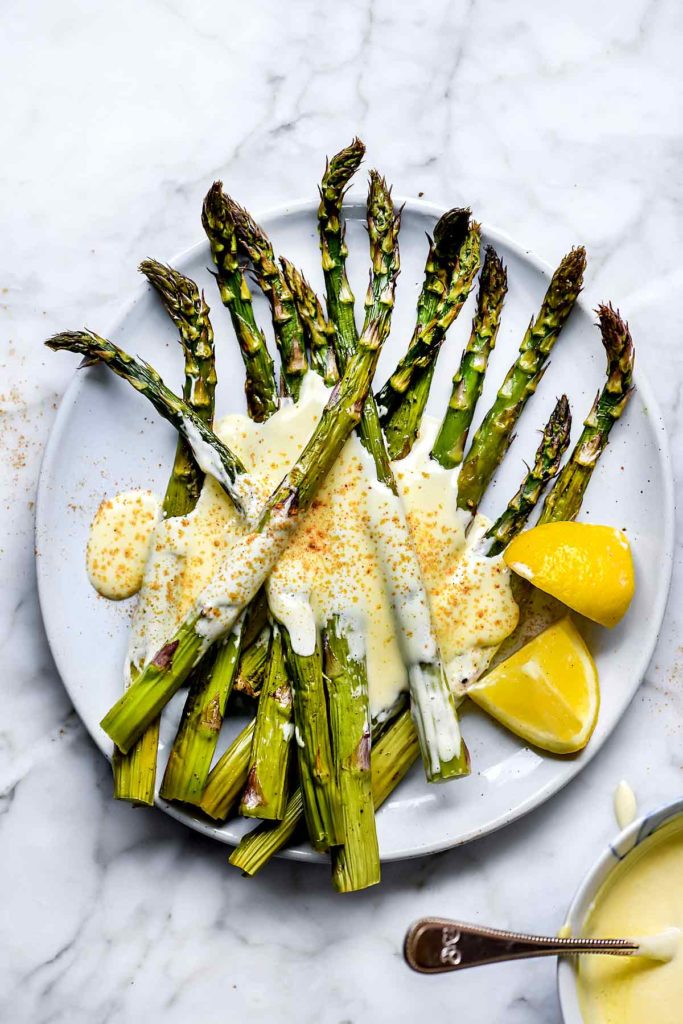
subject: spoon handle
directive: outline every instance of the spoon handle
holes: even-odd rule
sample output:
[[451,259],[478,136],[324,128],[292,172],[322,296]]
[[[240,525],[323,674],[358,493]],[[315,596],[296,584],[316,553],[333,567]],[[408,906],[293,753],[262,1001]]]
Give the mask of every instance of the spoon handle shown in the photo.
[[638,950],[638,944],[626,939],[593,939],[545,937],[528,935],[437,918],[423,918],[414,923],[407,932],[404,947],[404,956],[410,967],[421,973],[439,973],[508,960],[540,956],[597,953],[625,956],[631,955]]

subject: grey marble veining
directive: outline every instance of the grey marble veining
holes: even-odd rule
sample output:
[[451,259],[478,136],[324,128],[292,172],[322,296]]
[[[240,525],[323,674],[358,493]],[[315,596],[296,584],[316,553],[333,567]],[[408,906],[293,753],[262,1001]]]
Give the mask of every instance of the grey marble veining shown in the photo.
[[137,281],[136,263],[148,254],[167,259],[199,238],[198,211],[207,183],[220,175],[253,210],[314,192],[323,156],[358,132],[398,192],[469,205],[552,263],[575,241],[589,247],[588,300],[614,299],[630,320],[641,364],[653,381],[670,432],[675,471],[681,476],[683,427],[681,111],[680,45],[683,17],[677,0],[626,0],[619,4],[462,0],[403,5],[384,0],[244,4],[155,0],[114,4],[32,1],[5,5],[0,45],[4,144],[0,172],[1,473],[0,478],[0,639],[3,691],[0,733],[0,1020],[9,1024],[183,1024],[190,1019],[331,1024],[459,1019],[474,1024],[556,1024],[559,1017],[551,962],[522,963],[450,978],[421,979],[404,968],[399,951],[404,927],[419,914],[434,912],[523,929],[555,930],[579,878],[612,831],[611,796],[616,781],[628,776],[644,808],[681,793],[683,575],[679,541],[672,596],[658,648],[640,692],[602,753],[548,805],[496,835],[438,857],[387,866],[381,888],[343,899],[331,893],[325,869],[279,861],[256,880],[245,881],[225,866],[226,851],[160,815],[113,804],[108,768],[79,725],[51,661],[37,607],[33,560],[33,502],[41,451],[73,364],[46,354],[40,342],[58,327],[106,324]]

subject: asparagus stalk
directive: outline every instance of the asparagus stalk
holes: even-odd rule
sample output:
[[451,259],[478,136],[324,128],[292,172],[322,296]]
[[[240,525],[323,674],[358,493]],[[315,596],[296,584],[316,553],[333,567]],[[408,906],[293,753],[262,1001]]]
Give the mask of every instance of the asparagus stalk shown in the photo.
[[273,625],[267,678],[260,694],[246,786],[241,799],[240,812],[243,816],[280,821],[285,812],[288,794],[288,782],[292,748],[290,741],[293,733],[292,714],[292,691],[287,673],[281,632],[277,625]]
[[202,211],[202,222],[211,247],[212,258],[216,268],[216,278],[223,304],[228,308],[241,351],[246,371],[245,390],[249,415],[258,423],[268,418],[278,407],[278,395],[273,362],[268,350],[265,336],[256,323],[250,291],[238,257],[236,232],[221,182],[215,182],[205,198]]
[[519,489],[506,508],[486,534],[491,541],[487,554],[492,557],[503,551],[512,538],[522,530],[547,485],[558,473],[563,455],[569,444],[571,425],[571,414],[567,396],[563,395],[558,401],[543,432],[541,441],[535,457],[534,465],[527,472]]
[[[342,216],[342,201],[350,180],[359,166],[365,151],[363,143],[357,137],[351,145],[334,156],[327,162],[320,188],[320,203],[318,213],[319,236],[326,290],[327,305],[331,323],[335,326],[334,346],[338,364],[342,372],[358,345],[358,335],[354,315],[355,300],[346,271],[347,248],[345,240],[345,226]],[[372,457],[376,467],[378,480],[395,490],[395,484],[374,398],[369,394],[364,407],[358,432],[361,442]],[[391,247],[382,259],[382,242],[374,244],[379,263],[374,275],[374,282],[380,293],[382,282],[390,279],[391,269],[385,257],[391,252]],[[386,217],[374,218],[377,224],[387,225]]]
[[178,330],[186,361],[186,384],[189,388],[189,394],[182,396],[205,423],[210,425],[214,416],[216,377],[213,332],[209,318],[209,310],[203,295],[192,280],[170,267],[148,258],[140,264],[140,270],[155,289]]
[[[373,803],[376,811],[406,774],[419,755],[419,743],[410,712],[406,710],[394,721],[373,746],[371,762],[371,782]],[[278,852],[291,840],[300,826],[303,818],[303,802],[301,790],[297,789],[288,802],[284,818],[274,826],[264,824],[244,836],[229,858],[230,863],[252,877]],[[345,891],[347,873],[345,846],[333,848],[333,877],[338,891]]]
[[234,684],[234,690],[253,698],[260,697],[267,670],[271,636],[270,626],[266,626],[250,644],[244,644],[238,666],[237,675]]
[[[418,725],[426,774],[430,781],[440,781],[467,773],[469,766],[467,751],[461,739],[457,715],[443,671],[430,617],[428,598],[421,578],[419,565],[401,503],[385,444],[374,399],[368,397],[359,429],[360,439],[372,456],[383,499],[374,510],[375,536],[382,555],[390,600],[401,631],[403,653],[408,667],[413,711]],[[319,228],[328,303],[336,329],[336,352],[340,368],[344,368],[356,345],[353,299],[346,274],[346,252],[341,207],[344,190],[362,155],[355,143],[328,162],[321,188]],[[373,272],[370,291],[366,301],[366,318],[373,308],[367,305],[374,291],[374,303],[380,301],[385,284],[398,269],[397,240],[391,236],[392,206],[390,193],[383,179],[375,172],[371,172],[368,202],[368,224]]]
[[488,361],[496,341],[504,299],[507,291],[507,271],[493,247],[488,245],[480,278],[477,307],[470,336],[454,378],[450,401],[432,451],[432,457],[446,468],[457,467],[462,461],[465,445],[476,406],[481,394]]
[[302,831],[304,816],[303,796],[301,788],[297,788],[289,799],[282,820],[274,824],[265,822],[243,836],[229,857],[229,863],[238,868],[246,875],[253,876],[259,871],[281,850],[286,846],[298,831]]
[[[405,711],[391,724],[385,734],[381,736],[373,747],[371,773],[372,796],[375,810],[378,810],[403,779],[419,756],[419,740],[411,715]],[[332,852],[332,879],[335,890],[341,892],[348,892],[352,878],[347,847],[337,847]]]
[[[433,320],[426,324],[421,323],[421,317],[431,310],[431,303],[418,307],[418,323],[407,353],[401,360],[379,397],[379,403],[383,410],[382,423],[387,441],[387,448],[392,459],[401,459],[410,451],[417,435],[428,397],[439,351],[449,327],[459,314],[468,296],[479,268],[481,231],[478,223],[472,221],[457,252],[458,258],[449,276],[447,289],[436,303]],[[469,214],[465,211],[458,211],[463,219]]]
[[216,820],[224,821],[237,800],[247,781],[251,749],[256,722],[252,720],[236,737],[211,771],[199,804],[200,809],[208,816]]
[[[207,305],[194,282],[178,272],[153,260],[146,260],[139,267],[156,290],[178,329],[184,357],[183,399],[205,423],[210,423],[213,418],[216,377],[212,329]],[[112,758],[115,799],[126,800],[139,804],[153,805],[154,798],[159,732],[159,720],[153,722],[128,754],[124,756],[115,746]],[[168,518],[186,515],[193,509],[199,496],[203,476],[184,440],[179,437],[171,474],[163,501],[163,517]],[[139,667],[131,663],[128,668],[128,680],[135,680]]]
[[282,374],[285,393],[298,400],[302,379],[308,368],[307,364],[304,331],[297,307],[282,270],[276,260],[272,245],[266,234],[246,210],[228,196],[224,195],[224,207],[227,217],[231,220],[238,248],[251,262],[256,280],[270,304],[276,343],[281,356]]
[[308,352],[311,368],[320,375],[328,387],[332,387],[339,379],[339,372],[335,355],[334,344],[335,329],[333,323],[326,319],[320,301],[308,282],[297,268],[287,258],[281,257],[280,264],[287,284],[292,294],[306,333]]
[[287,660],[293,675],[293,702],[299,774],[308,835],[314,849],[325,850],[343,841],[342,811],[335,775],[327,705],[322,666],[322,653],[318,641],[312,655],[303,655],[294,651],[289,633],[283,629]]
[[330,721],[336,770],[336,778],[343,818],[343,846],[345,853],[345,872],[332,875],[337,891],[354,891],[366,888],[380,881],[380,863],[372,797],[370,747],[371,741],[367,670],[364,654],[361,658],[350,647],[343,619],[336,615],[327,625],[324,638],[324,663],[330,706]]
[[260,507],[263,499],[262,489],[255,478],[249,474],[237,456],[221,441],[188,404],[172,392],[164,383],[153,367],[143,361],[137,360],[111,342],[89,331],[61,333],[49,339],[45,344],[53,350],[66,350],[83,354],[87,365],[101,362],[145,396],[163,417],[173,425],[191,450],[194,458],[202,471],[214,477],[227,493],[240,513],[250,519]]
[[634,360],[634,349],[628,325],[611,305],[599,305],[597,312],[602,339],[608,359],[607,380],[584,423],[584,428],[567,464],[561,472],[542,509],[539,523],[575,519],[594,468],[607,443],[611,428],[622,414],[633,388],[632,383]]
[[[208,648],[230,630],[243,610],[259,589],[288,542],[299,514],[307,509],[352,429],[357,425],[383,343],[388,333],[394,298],[395,280],[385,292],[375,314],[367,320],[363,335],[342,379],[336,386],[304,451],[262,508],[255,527],[236,546],[231,563],[209,584],[173,637],[164,646],[103,720],[103,728],[125,753],[173,695]],[[133,361],[110,344],[87,333],[58,335],[47,343],[54,348],[68,348],[93,354],[111,366],[116,362],[129,375]],[[230,474],[223,459],[207,459],[207,445],[199,448],[212,472],[216,469],[241,508],[245,509],[244,467],[224,445],[220,450],[222,457],[229,455]],[[181,401],[170,393],[180,427],[193,438],[196,432],[186,428],[200,422]],[[143,367],[142,389],[154,401],[164,387],[150,368]],[[202,425],[201,440],[214,435]],[[255,486],[252,479],[249,489],[250,497]]]
[[240,619],[227,640],[209,652],[193,672],[179,727],[170,752],[160,792],[163,799],[199,804],[205,787],[238,664],[244,622]]
[[429,240],[429,246],[424,273],[424,280],[417,304],[416,324],[406,353],[399,362],[394,372],[376,396],[383,421],[398,409],[417,376],[414,360],[421,352],[420,339],[425,331],[434,326],[439,306],[448,294],[453,274],[456,269],[460,250],[468,233],[470,218],[470,209],[454,208],[442,216],[436,224],[433,238]]
[[343,223],[341,210],[344,195],[350,181],[363,160],[365,145],[356,137],[350,145],[338,153],[327,162],[320,188],[320,202],[318,212],[319,238],[326,286],[328,313],[340,336],[337,349],[342,346],[348,360],[357,345],[357,332],[354,315],[354,299],[346,272],[346,262],[348,251],[345,241],[345,227]]
[[573,307],[581,288],[586,259],[584,248],[574,248],[564,257],[552,278],[537,317],[532,320],[521,344],[518,358],[508,372],[494,402],[477,431],[460,470],[458,481],[458,507],[475,512],[485,489],[511,443],[514,427],[528,399],[535,390],[545,370],[548,357]]

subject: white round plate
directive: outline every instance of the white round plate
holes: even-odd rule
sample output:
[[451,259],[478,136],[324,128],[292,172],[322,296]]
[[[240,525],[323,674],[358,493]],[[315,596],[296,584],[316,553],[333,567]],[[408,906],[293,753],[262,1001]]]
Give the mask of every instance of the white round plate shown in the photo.
[[[463,729],[472,757],[472,776],[445,786],[428,785],[417,766],[377,816],[382,859],[408,858],[449,848],[491,832],[531,810],[567,784],[599,749],[633,697],[651,657],[664,611],[672,565],[673,489],[664,428],[647,383],[638,374],[637,389],[589,487],[580,518],[624,528],[633,543],[638,587],[629,614],[616,630],[591,630],[589,641],[600,671],[602,703],[598,725],[586,751],[565,760],[540,754],[470,707],[463,714]],[[110,742],[98,723],[120,691],[132,603],[114,603],[98,598],[85,576],[84,557],[89,522],[103,497],[131,487],[149,487],[163,493],[175,444],[175,434],[141,396],[101,366],[78,371],[61,404],[43,461],[37,509],[37,556],[39,591],[47,634],[59,671],[76,709],[99,748],[109,756]],[[553,352],[551,366],[520,421],[515,442],[487,494],[482,510],[494,516],[513,494],[538,444],[538,434],[560,392],[567,392],[573,410],[573,440],[605,376],[605,357],[592,313],[578,303]],[[490,403],[547,288],[550,268],[500,233],[484,227],[483,239],[494,245],[508,267],[509,285],[497,347],[493,354],[475,424]],[[406,201],[400,237],[402,266],[391,332],[376,375],[377,386],[386,379],[411,336],[427,245],[425,237],[443,210],[426,202]],[[149,360],[172,386],[180,387],[182,368],[175,331],[150,288],[142,287],[107,333],[112,340]],[[171,262],[205,288],[216,336],[219,414],[244,409],[242,362],[229,320],[211,276],[209,246],[203,242]],[[303,269],[319,293],[323,294],[313,201],[304,201],[259,216],[275,247]],[[469,332],[475,297],[473,293],[442,349],[427,411],[439,416],[445,408],[453,374]],[[349,269],[359,315],[367,284],[368,257],[362,198],[347,202]],[[238,819],[216,828],[189,812],[160,803],[165,810],[192,827],[226,843],[235,843],[251,824]],[[161,755],[172,741],[183,700],[181,692],[163,716]],[[260,295],[254,297],[259,323],[269,325],[267,306]],[[228,721],[221,737],[221,751],[241,723]],[[289,852],[292,857],[314,859],[313,852],[306,845]],[[87,324],[104,333],[93,309]]]

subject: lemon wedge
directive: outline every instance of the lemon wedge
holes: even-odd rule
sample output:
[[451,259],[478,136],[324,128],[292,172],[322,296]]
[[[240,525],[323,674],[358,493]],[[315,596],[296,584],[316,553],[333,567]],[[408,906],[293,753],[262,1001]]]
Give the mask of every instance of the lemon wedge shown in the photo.
[[609,526],[570,522],[557,522],[538,526],[522,533],[509,544],[504,554],[504,561],[514,572],[584,616],[604,626],[613,627],[620,621],[627,611],[634,593],[634,570],[629,541],[622,531]]
[[594,661],[581,636],[568,616],[554,624],[467,689],[468,696],[479,706],[506,727],[533,745],[555,753],[568,754],[582,749],[587,743],[595,727],[600,703],[598,675]]

